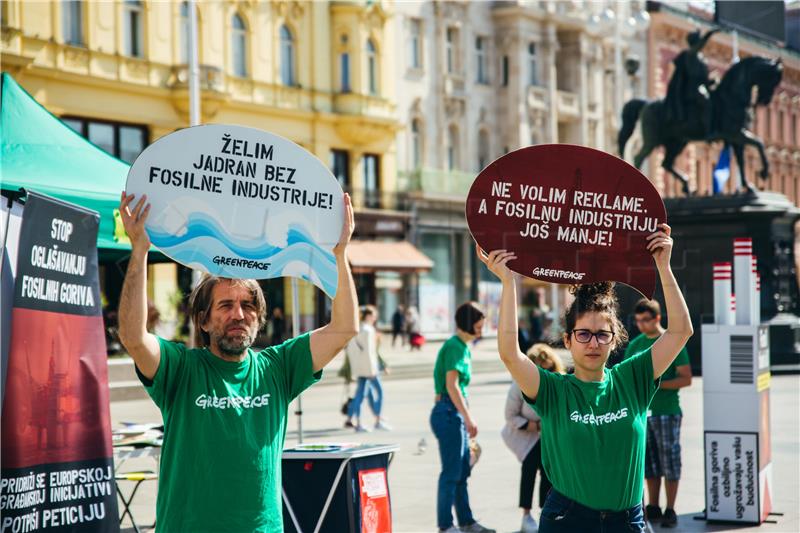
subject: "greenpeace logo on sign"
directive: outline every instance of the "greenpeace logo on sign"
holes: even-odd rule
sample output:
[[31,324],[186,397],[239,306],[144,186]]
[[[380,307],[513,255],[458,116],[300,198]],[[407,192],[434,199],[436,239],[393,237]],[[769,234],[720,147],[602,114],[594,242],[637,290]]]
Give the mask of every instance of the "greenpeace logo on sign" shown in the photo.
[[535,267],[532,272],[533,276],[554,277],[570,280],[581,281],[586,274],[583,272],[576,272],[565,270],[540,268],[542,267]]
[[268,270],[272,263],[262,262],[238,258],[219,256],[215,256],[213,259],[213,263],[219,265],[225,265],[229,266],[263,270]]

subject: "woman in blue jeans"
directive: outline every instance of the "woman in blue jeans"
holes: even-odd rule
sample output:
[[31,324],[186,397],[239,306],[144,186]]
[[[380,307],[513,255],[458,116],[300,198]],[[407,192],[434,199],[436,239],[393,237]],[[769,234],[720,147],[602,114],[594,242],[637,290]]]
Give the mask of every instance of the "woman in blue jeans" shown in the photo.
[[357,379],[356,393],[350,404],[346,426],[355,428],[355,432],[367,432],[371,430],[362,423],[361,412],[361,405],[366,396],[376,419],[375,429],[388,430],[392,429],[382,416],[383,390],[379,377],[380,369],[377,347],[378,343],[378,337],[375,325],[378,317],[377,310],[374,306],[369,305],[362,308],[360,330],[357,336],[352,339],[345,349],[351,369],[351,375]]
[[[439,350],[434,368],[435,402],[430,418],[431,427],[438,441],[442,468],[438,482],[437,509],[437,524],[440,532],[495,533],[474,520],[469,503],[467,488],[467,479],[470,474],[469,438],[477,435],[477,426],[470,413],[466,399],[471,375],[471,354],[469,348],[469,343],[479,337],[484,323],[484,313],[475,302],[467,302],[458,307],[455,316],[457,331]],[[452,510],[454,506],[459,526],[454,526]]]

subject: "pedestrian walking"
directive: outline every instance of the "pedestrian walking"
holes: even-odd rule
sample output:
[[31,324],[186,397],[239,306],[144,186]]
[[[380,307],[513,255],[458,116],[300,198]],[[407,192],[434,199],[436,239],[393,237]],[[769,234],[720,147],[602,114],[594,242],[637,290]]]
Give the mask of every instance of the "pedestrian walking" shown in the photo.
[[[470,438],[476,438],[478,429],[468,406],[468,387],[471,377],[471,353],[469,347],[470,342],[479,337],[483,326],[485,314],[475,302],[467,302],[458,307],[455,314],[456,333],[444,343],[438,353],[434,368],[435,403],[430,416],[430,425],[438,441],[441,464],[437,494],[437,524],[440,532],[493,533],[495,532],[478,523],[473,516],[469,502],[467,480],[471,473],[470,460]],[[453,523],[453,506],[458,520],[458,528]]]
[[406,319],[404,309],[402,305],[398,305],[392,316],[392,347],[394,347],[398,338],[400,339],[402,347],[405,343],[405,327]]
[[146,330],[147,308],[147,254],[151,244],[144,225],[150,210],[144,195],[133,207],[134,195],[122,194],[119,211],[132,247],[119,306],[119,337],[134,361],[138,377],[163,416],[164,438],[161,453],[156,515],[159,531],[205,533],[282,532],[281,462],[288,406],[302,391],[320,379],[322,370],[357,333],[357,301],[355,287],[347,258],[347,249],[355,225],[349,194],[344,196],[344,218],[340,241],[333,249],[338,271],[338,285],[330,324],[257,353],[249,349],[265,323],[267,303],[256,280],[230,279],[204,275],[190,296],[190,312],[195,329],[195,349],[157,337]]
[[375,417],[375,429],[387,430],[392,429],[381,415],[383,404],[383,390],[380,378],[380,359],[378,353],[378,336],[375,326],[378,316],[377,309],[373,306],[364,306],[361,311],[361,321],[359,333],[347,345],[346,352],[352,378],[356,381],[356,392],[349,406],[347,426],[354,428],[356,432],[368,432],[369,428],[363,425],[361,417],[361,408],[364,398],[367,398]]
[[622,532],[643,531],[645,525],[642,508],[647,410],[658,387],[660,377],[672,363],[693,332],[688,310],[670,265],[673,242],[669,225],[659,224],[659,230],[647,237],[647,249],[653,256],[660,278],[669,320],[666,330],[650,348],[610,368],[605,366],[610,352],[627,337],[618,317],[618,306],[612,283],[606,282],[573,286],[574,300],[565,313],[563,341],[575,363],[575,374],[561,375],[539,368],[519,350],[517,343],[517,300],[515,276],[506,264],[517,257],[511,252],[496,249],[487,255],[478,247],[478,257],[502,282],[498,344],[500,357],[530,404],[542,419],[542,450],[544,466],[553,485],[541,514],[539,529],[542,533],[584,531]]
[[421,351],[421,347],[424,343],[424,339],[420,332],[420,317],[417,308],[410,305],[406,312],[405,322],[410,351],[418,350],[416,351]]
[[[647,434],[645,458],[645,478],[648,495],[648,504],[645,508],[646,520],[653,522],[661,521],[661,527],[677,527],[677,515],[674,509],[681,472],[681,454],[680,435],[682,416],[679,398],[679,389],[692,385],[692,375],[689,356],[684,347],[661,377],[661,383],[650,405],[650,412],[647,422]],[[641,299],[635,306],[634,314],[636,323],[641,333],[630,342],[625,351],[624,358],[632,357],[650,348],[665,331],[661,324],[660,304],[654,300]],[[662,476],[664,480],[666,506],[663,514],[659,505]]]
[[[539,472],[539,507],[543,508],[551,485],[541,462],[541,419],[524,399],[518,385],[512,381],[507,397],[505,407],[505,424],[501,432],[504,441],[521,463],[521,472],[519,496],[519,506],[522,510],[521,533],[535,533],[539,529],[531,513],[536,473]],[[545,344],[539,343],[531,347],[526,354],[537,366],[559,374],[564,374],[564,365],[560,358],[552,348]]]

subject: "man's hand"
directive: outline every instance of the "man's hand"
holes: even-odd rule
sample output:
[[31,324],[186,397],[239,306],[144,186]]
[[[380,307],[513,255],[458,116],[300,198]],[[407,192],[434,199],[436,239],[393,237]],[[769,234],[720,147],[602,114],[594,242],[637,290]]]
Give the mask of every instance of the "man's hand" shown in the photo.
[[151,205],[146,202],[147,198],[144,194],[132,209],[130,205],[135,198],[135,195],[128,195],[123,191],[121,195],[121,200],[119,209],[124,228],[131,241],[132,247],[135,250],[149,251],[150,245],[150,240],[145,228],[145,222],[149,213]]
[[352,237],[355,225],[354,220],[354,214],[351,199],[349,193],[345,193],[343,198],[344,204],[344,217],[342,230],[339,241],[332,251],[337,255],[343,254]]

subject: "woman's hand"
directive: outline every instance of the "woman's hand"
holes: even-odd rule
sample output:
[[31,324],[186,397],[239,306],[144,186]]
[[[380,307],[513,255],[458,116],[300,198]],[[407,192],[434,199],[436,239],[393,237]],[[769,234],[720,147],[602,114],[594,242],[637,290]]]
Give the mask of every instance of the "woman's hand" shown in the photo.
[[652,234],[647,237],[647,249],[653,256],[655,262],[658,269],[668,268],[670,264],[671,255],[674,241],[671,237],[671,227],[665,223],[658,225],[662,229]]
[[517,258],[513,252],[509,252],[505,250],[495,250],[487,254],[482,248],[476,244],[476,252],[479,259],[486,265],[488,269],[504,283],[510,282],[514,280],[514,272],[509,269],[507,265],[509,261]]

